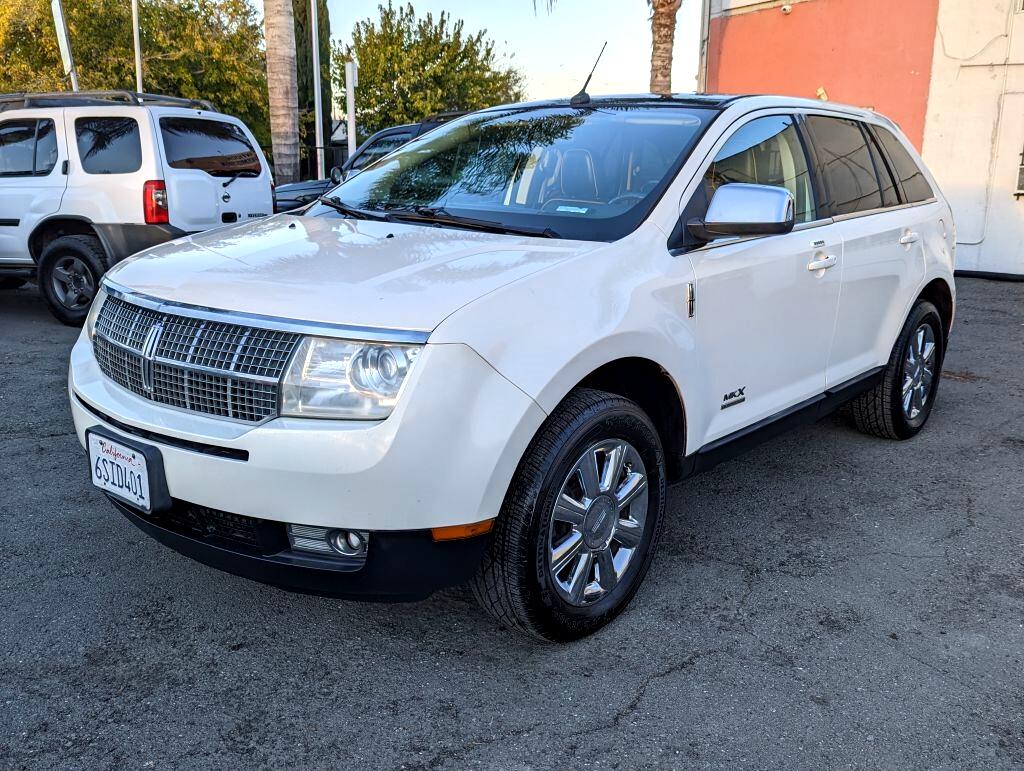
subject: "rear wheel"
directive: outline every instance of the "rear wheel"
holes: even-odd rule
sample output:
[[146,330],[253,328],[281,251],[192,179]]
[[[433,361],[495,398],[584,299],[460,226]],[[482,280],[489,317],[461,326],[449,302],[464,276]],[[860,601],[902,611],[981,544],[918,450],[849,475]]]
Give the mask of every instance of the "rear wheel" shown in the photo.
[[875,387],[851,401],[851,412],[858,429],[867,434],[889,439],[907,439],[917,434],[927,421],[934,404],[944,356],[943,326],[937,308],[928,301],[920,300],[913,308],[894,347],[882,379]]
[[632,401],[605,392],[581,389],[571,394],[546,423],[522,461],[508,493],[490,545],[472,588],[480,604],[500,622],[546,640],[569,641],[592,633],[615,618],[632,599],[650,565],[661,529],[665,495],[665,462],[658,435],[646,414]]
[[63,323],[72,326],[80,326],[86,318],[91,302],[97,291],[100,279],[107,268],[107,256],[98,238],[87,235],[69,235],[57,238],[47,245],[39,261],[38,272],[39,287],[53,315]]

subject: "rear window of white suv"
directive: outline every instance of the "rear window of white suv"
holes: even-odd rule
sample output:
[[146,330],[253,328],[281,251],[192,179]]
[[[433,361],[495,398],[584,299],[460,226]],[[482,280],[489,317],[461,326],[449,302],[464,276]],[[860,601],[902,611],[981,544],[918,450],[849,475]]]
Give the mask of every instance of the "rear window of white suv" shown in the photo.
[[259,156],[241,128],[231,123],[222,121],[181,117],[164,117],[159,120],[167,163],[171,168],[199,170],[216,177],[259,176],[261,172]]

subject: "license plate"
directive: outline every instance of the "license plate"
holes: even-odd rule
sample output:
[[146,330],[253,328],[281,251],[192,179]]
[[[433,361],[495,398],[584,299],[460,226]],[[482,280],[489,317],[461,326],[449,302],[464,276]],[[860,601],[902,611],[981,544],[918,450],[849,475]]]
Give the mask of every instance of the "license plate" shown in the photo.
[[93,484],[100,489],[112,494],[147,512],[152,508],[150,493],[149,474],[147,459],[142,452],[93,432],[89,432],[87,436],[88,440],[88,450]]

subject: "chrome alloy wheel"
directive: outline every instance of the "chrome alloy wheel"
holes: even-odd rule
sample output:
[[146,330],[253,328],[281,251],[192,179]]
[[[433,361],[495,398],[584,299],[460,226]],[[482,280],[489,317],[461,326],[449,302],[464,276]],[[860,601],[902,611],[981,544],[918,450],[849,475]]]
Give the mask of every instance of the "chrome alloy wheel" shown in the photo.
[[930,324],[921,324],[914,333],[909,342],[903,369],[902,406],[905,417],[909,420],[916,419],[924,409],[930,398],[935,371],[936,347],[934,330]]
[[53,269],[51,280],[52,287],[55,296],[64,307],[73,310],[80,310],[90,304],[96,292],[95,282],[90,271],[84,262],[77,257],[67,256],[59,259]]
[[572,606],[583,606],[596,602],[613,590],[636,555],[644,534],[648,502],[648,483],[645,465],[636,449],[623,439],[607,439],[594,444],[579,457],[563,482],[551,515],[548,543],[550,575],[557,593]]

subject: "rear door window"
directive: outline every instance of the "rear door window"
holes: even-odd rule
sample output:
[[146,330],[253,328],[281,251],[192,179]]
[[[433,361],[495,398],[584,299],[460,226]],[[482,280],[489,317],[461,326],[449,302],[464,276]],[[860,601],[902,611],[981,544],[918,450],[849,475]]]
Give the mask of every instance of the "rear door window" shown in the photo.
[[894,172],[902,186],[905,198],[908,203],[916,203],[933,198],[934,194],[923,172],[903,145],[892,132],[879,126],[873,126],[874,130],[880,141],[892,165]]
[[806,119],[813,138],[829,197],[831,213],[836,216],[883,208],[882,193],[866,138],[858,122],[847,119],[810,115]]
[[141,167],[142,155],[139,125],[135,118],[118,116],[76,118],[75,123],[76,140],[80,161],[85,172],[91,174],[123,174],[138,171]]
[[176,169],[196,169],[216,177],[259,176],[262,171],[259,157],[243,130],[237,125],[223,121],[181,117],[164,117],[159,120],[166,158],[169,166]]
[[34,174],[39,175],[48,175],[56,165],[58,154],[57,139],[53,120],[46,119],[38,121],[34,159]]
[[28,119],[0,123],[0,176],[45,176],[51,172],[57,162],[57,144],[53,121],[49,119]]

